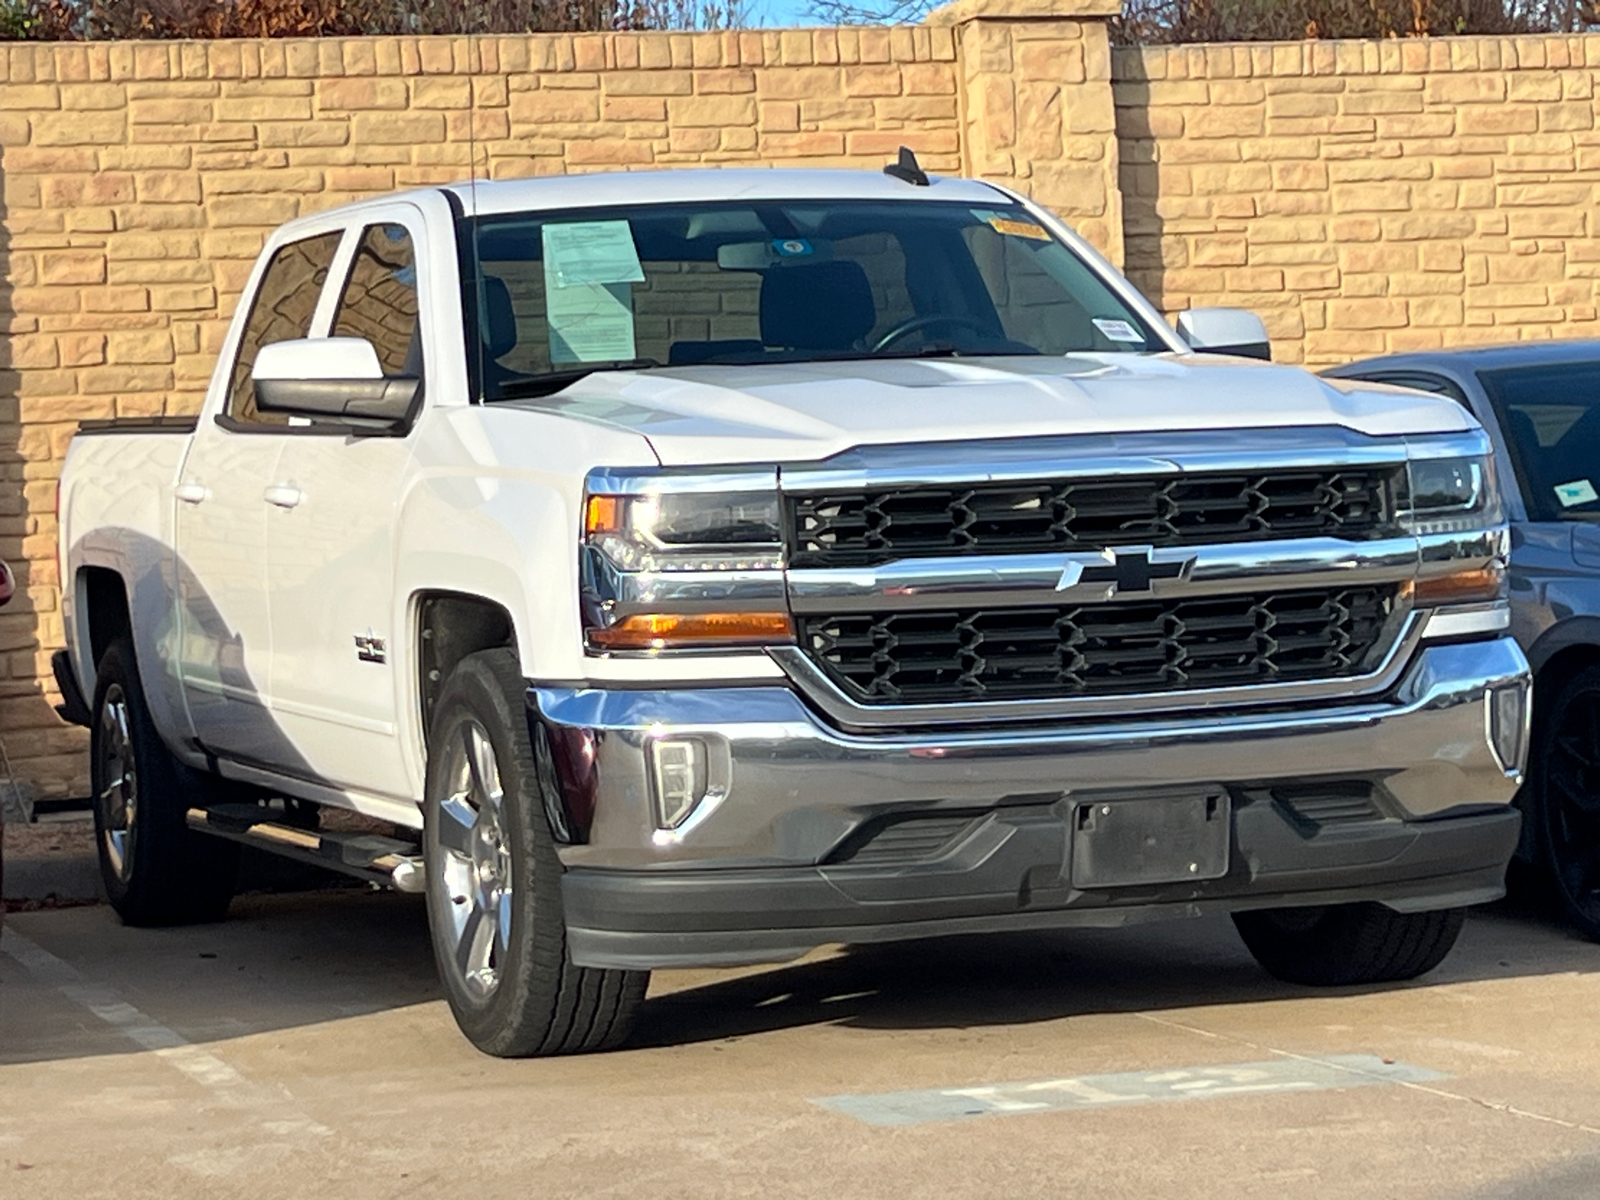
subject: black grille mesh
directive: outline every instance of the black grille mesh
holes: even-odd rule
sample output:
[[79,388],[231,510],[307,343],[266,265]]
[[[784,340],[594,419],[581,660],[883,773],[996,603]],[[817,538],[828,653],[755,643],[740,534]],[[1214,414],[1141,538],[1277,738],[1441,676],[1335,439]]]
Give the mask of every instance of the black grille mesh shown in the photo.
[[1326,536],[1367,539],[1392,529],[1397,466],[1088,479],[801,494],[789,499],[790,564],[795,567],[857,566],[909,557],[1044,552],[1137,544],[1161,546]]
[[800,618],[801,645],[822,670],[857,702],[869,704],[922,703],[1106,696],[1344,677],[1368,671],[1394,602],[1395,588],[1388,586],[1290,591],[1185,600],[1151,600],[1078,606],[886,612]]

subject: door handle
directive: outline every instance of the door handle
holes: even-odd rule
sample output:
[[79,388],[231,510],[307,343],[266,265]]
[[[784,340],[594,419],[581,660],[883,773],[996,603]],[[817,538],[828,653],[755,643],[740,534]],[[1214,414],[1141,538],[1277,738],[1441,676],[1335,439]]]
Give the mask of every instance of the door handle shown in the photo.
[[276,506],[287,509],[291,509],[297,506],[305,497],[304,491],[291,483],[279,483],[266,488],[263,494],[265,501]]
[[198,483],[190,481],[178,485],[175,490],[176,499],[191,504],[200,504],[210,497],[209,489]]

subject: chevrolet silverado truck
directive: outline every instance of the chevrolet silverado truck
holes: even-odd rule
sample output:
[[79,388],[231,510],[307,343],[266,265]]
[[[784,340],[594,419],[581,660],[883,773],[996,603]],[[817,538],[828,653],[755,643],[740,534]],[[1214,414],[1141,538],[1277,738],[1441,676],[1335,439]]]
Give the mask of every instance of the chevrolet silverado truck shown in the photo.
[[110,903],[132,925],[218,919],[230,904],[240,844],[265,846],[425,894],[432,943],[453,1015],[479,1049],[504,1057],[604,1049],[624,1040],[652,968],[788,961],[820,945],[1091,925],[1227,911],[1264,969],[1287,981],[1342,984],[1413,978],[1444,958],[1469,906],[1501,895],[1529,734],[1529,666],[1507,629],[1507,532],[1490,444],[1470,413],[1449,399],[1271,365],[1260,320],[1228,309],[1185,312],[1176,331],[1073,231],[1025,197],[979,181],[928,178],[908,155],[884,172],[710,170],[471,183],[392,196],[290,221],[269,238],[240,302],[199,416],[86,423],[69,450],[58,502],[67,647],[55,661],[65,714],[89,727],[99,849]]

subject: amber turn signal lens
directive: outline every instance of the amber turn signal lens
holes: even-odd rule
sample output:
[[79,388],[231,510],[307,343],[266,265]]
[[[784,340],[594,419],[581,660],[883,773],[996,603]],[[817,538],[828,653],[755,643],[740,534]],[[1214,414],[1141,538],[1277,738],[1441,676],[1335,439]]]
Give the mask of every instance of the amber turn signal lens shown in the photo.
[[1415,581],[1413,597],[1417,607],[1501,599],[1505,568],[1499,563],[1488,566]]
[[644,650],[689,647],[774,644],[794,641],[793,624],[786,613],[713,613],[709,614],[638,614],[626,617],[608,628],[590,630],[590,641],[597,648],[611,650]]
[[601,533],[617,533],[621,531],[622,504],[621,497],[610,495],[590,495],[587,501],[585,513],[585,531],[587,536]]

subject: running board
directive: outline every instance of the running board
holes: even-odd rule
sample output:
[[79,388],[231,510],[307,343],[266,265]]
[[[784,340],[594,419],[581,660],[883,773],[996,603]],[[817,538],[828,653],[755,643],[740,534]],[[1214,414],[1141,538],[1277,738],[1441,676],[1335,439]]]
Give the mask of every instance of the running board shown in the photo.
[[195,831],[256,847],[282,856],[340,872],[409,893],[420,893],[424,886],[423,862],[417,844],[375,835],[306,830],[270,821],[269,814],[250,804],[222,805],[211,808],[190,808],[187,814],[187,825]]

